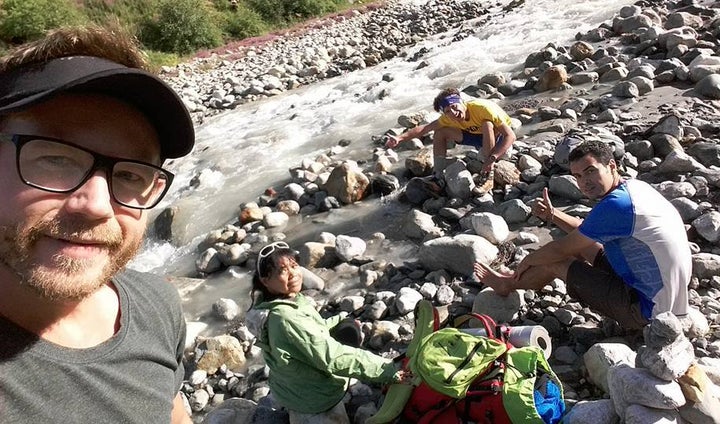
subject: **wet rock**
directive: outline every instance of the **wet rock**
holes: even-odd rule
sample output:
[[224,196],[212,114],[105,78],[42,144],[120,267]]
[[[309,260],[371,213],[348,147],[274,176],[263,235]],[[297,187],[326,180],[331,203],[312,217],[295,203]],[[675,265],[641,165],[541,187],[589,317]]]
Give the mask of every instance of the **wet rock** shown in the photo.
[[328,195],[333,196],[345,204],[350,204],[360,200],[365,197],[369,184],[368,178],[354,161],[344,161],[332,171],[325,185]]
[[364,254],[367,247],[365,241],[360,238],[343,235],[338,235],[335,242],[336,253],[340,260],[347,262],[356,257]]
[[222,298],[212,304],[212,308],[214,315],[226,321],[231,321],[237,316],[240,311],[239,307],[236,302],[231,299]]
[[222,269],[222,263],[219,257],[217,249],[212,248],[207,248],[196,261],[196,267],[198,271],[205,273],[212,273]]
[[427,238],[435,238],[442,235],[442,231],[435,223],[432,216],[413,208],[404,218],[404,221],[402,225],[402,233],[406,236],[412,239],[423,240]]

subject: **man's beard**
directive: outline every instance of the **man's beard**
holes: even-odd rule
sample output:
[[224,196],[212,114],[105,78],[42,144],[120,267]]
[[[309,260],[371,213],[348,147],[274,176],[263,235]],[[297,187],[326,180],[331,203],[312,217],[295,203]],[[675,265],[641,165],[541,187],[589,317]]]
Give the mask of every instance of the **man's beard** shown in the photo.
[[[40,221],[28,226],[27,222],[19,224],[15,227],[0,226],[0,264],[7,266],[17,277],[22,285],[26,286],[45,299],[53,301],[77,301],[87,297],[109,281],[128,261],[134,257],[141,245],[141,238],[129,241],[125,246],[121,229],[106,225],[98,225],[75,217],[55,218],[51,220]],[[48,235],[54,238],[65,239],[89,239],[101,244],[94,246],[107,250],[107,261],[102,267],[97,264],[98,258],[77,259],[58,254],[49,259],[51,266],[47,266],[48,258],[37,258],[44,262],[39,263],[32,259],[33,251],[39,240]]]

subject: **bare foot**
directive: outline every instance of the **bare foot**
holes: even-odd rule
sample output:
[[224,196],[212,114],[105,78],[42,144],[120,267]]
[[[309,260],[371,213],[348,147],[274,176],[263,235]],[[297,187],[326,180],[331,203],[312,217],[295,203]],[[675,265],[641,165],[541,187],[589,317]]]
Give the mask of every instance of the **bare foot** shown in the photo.
[[514,277],[513,273],[500,273],[492,269],[488,266],[479,262],[475,262],[474,267],[474,273],[482,283],[492,288],[498,295],[505,296],[509,295],[513,291],[512,284]]

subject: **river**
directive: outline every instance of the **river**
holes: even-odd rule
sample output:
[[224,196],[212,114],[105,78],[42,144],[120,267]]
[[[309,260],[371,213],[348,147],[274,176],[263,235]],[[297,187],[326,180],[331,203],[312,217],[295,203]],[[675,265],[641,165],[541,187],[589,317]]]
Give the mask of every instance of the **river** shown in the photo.
[[[299,165],[303,158],[313,158],[337,145],[342,138],[352,143],[337,155],[342,158],[369,159],[373,147],[372,138],[397,125],[398,115],[422,111],[432,112],[432,99],[440,89],[452,86],[461,88],[474,83],[484,74],[497,71],[510,74],[521,69],[527,55],[552,43],[569,46],[578,32],[585,32],[612,18],[622,6],[632,4],[626,0],[593,0],[573,1],[527,0],[509,11],[503,11],[504,3],[491,7],[491,14],[469,22],[474,33],[461,41],[450,42],[455,31],[434,36],[408,49],[408,58],[423,47],[430,51],[421,58],[429,65],[417,70],[418,63],[399,57],[374,66],[293,90],[264,100],[246,104],[208,119],[196,129],[197,141],[194,151],[188,156],[167,165],[177,178],[166,198],[151,214],[151,218],[168,206],[178,206],[181,212],[177,218],[183,230],[179,246],[157,240],[149,233],[140,255],[130,264],[132,268],[177,276],[195,276],[196,245],[207,232],[235,221],[241,203],[255,200],[268,187],[280,188],[289,178],[288,169]],[[406,206],[399,205],[391,198],[375,199],[319,216],[306,218],[295,228],[291,239],[299,242],[311,238],[321,231],[364,236],[375,231],[392,232],[393,217],[404,213]],[[249,270],[239,269],[212,277],[202,290],[197,290],[184,300],[188,321],[207,320],[210,305],[221,297],[234,298],[243,308],[248,306]],[[413,246],[399,239],[393,249],[393,256],[401,259],[412,254]],[[407,0],[420,5],[423,0]],[[198,183],[190,187],[193,178]]]

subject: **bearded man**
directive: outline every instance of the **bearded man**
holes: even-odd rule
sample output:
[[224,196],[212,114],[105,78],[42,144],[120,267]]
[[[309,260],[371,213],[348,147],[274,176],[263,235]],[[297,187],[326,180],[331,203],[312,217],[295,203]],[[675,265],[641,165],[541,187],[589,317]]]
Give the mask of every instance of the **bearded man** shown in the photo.
[[192,122],[180,98],[162,81],[144,69],[146,59],[133,40],[119,32],[93,28],[56,30],[41,40],[24,45],[0,60],[0,295],[0,423],[108,423],[191,423],[179,391],[184,375],[182,359],[186,329],[176,288],[161,278],[124,269],[140,248],[147,222],[147,210],[157,205],[169,188],[174,175],[161,167],[165,159],[182,157],[191,151],[195,140]]

